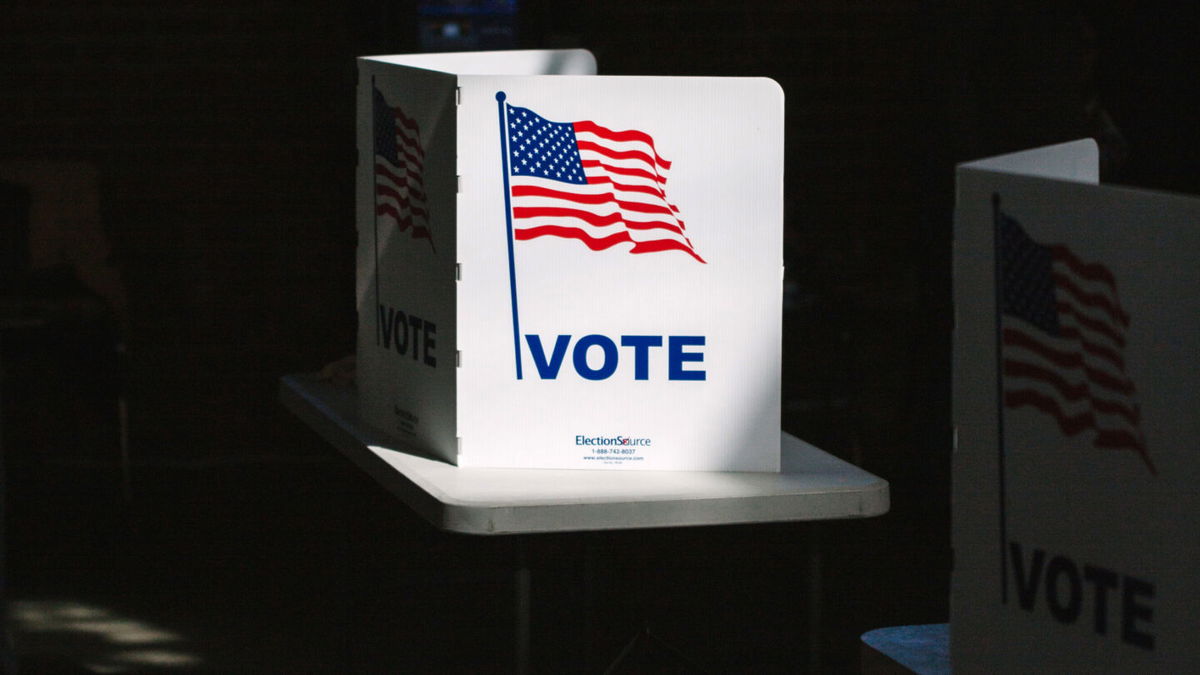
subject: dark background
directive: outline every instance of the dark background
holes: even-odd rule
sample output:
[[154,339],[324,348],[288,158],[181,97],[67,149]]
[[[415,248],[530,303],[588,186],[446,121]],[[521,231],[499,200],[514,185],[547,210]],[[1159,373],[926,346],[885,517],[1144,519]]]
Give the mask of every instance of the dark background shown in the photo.
[[[65,320],[42,331],[5,330],[6,584],[17,648],[29,672],[103,665],[170,671],[511,671],[514,566],[523,559],[533,571],[535,671],[602,671],[643,622],[687,659],[662,648],[642,648],[628,670],[674,669],[686,660],[711,671],[805,672],[812,641],[827,673],[856,668],[859,633],[880,626],[947,621],[950,568],[950,236],[954,162],[1086,136],[1101,137],[1105,181],[1191,192],[1197,189],[1196,14],[1168,2],[1046,3],[920,0],[580,3],[525,0],[515,18],[517,47],[588,47],[604,74],[770,76],[787,94],[785,374],[783,428],[891,481],[892,512],[868,521],[494,539],[444,535],[425,525],[279,408],[278,376],[313,370],[354,350],[354,56],[419,50],[417,2],[13,1],[0,6],[0,160],[85,162],[97,175],[100,219],[128,297],[118,320]],[[72,618],[71,609],[163,628],[174,637],[122,644]],[[127,483],[119,468],[113,396],[127,400],[131,470]],[[52,295],[87,294],[64,268],[17,290]],[[821,571],[823,613],[814,631],[806,589],[815,568]],[[1083,104],[1097,99],[1120,133],[1105,132]],[[111,323],[128,350],[117,360],[106,351]]]

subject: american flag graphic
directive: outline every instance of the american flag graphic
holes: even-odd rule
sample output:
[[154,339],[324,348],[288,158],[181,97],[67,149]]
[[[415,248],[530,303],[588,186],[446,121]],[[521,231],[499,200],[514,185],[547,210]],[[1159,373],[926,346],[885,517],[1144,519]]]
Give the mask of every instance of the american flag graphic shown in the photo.
[[527,108],[506,104],[506,112],[513,237],[521,241],[547,236],[579,240],[594,252],[629,243],[633,254],[679,250],[704,263],[688,237],[678,208],[666,200],[665,189],[671,163],[658,154],[652,136],[639,130],[612,130],[591,121],[551,122]]
[[1138,453],[1152,473],[1157,473],[1144,445],[1134,384],[1125,371],[1124,349],[1130,317],[1120,304],[1114,274],[1100,263],[1084,261],[1062,244],[1045,245],[1034,241],[1016,220],[996,208],[1001,317],[1001,348],[1003,404],[1007,408],[1032,408],[1051,417],[1065,436],[1089,434],[1094,448],[1129,450]]
[[379,89],[373,87],[375,205],[377,224],[392,224],[401,232],[410,231],[412,239],[427,239],[433,247],[423,176],[424,152],[421,145],[419,128],[416,122],[405,114],[400,107],[390,105]]

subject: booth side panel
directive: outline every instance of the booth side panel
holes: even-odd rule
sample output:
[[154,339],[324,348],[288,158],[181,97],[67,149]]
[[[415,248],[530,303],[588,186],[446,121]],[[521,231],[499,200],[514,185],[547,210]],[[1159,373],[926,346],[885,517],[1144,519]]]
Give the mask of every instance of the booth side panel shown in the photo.
[[1200,465],[1198,399],[1200,307],[1195,291],[1200,285],[1200,200],[1177,195],[961,168],[955,236],[955,287],[954,420],[957,432],[953,490],[955,567],[952,588],[952,656],[956,672],[1194,672],[1200,664],[1197,564],[1200,560],[1200,542],[1194,535]]
[[457,333],[455,303],[456,204],[455,149],[455,77],[446,74],[360,59],[357,95],[357,229],[358,383],[361,414],[369,423],[406,444],[453,461],[455,456],[455,382]]

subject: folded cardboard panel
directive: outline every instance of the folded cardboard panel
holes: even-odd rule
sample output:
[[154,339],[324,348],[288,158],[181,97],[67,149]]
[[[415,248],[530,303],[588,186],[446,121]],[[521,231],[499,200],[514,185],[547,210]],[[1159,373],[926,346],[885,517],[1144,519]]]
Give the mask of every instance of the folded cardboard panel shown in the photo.
[[359,60],[358,277],[360,397],[365,419],[403,441],[460,465],[490,467],[777,471],[779,467],[780,327],[782,264],[783,96],[775,82],[759,78],[600,77],[588,52],[573,51],[371,57]]
[[1194,524],[1200,509],[1200,413],[1200,299],[1200,198],[1099,184],[1097,147],[1090,139],[962,165],[958,168],[955,236],[954,471],[953,509],[952,658],[956,672],[1195,672],[1200,669],[1198,593],[1200,550]]

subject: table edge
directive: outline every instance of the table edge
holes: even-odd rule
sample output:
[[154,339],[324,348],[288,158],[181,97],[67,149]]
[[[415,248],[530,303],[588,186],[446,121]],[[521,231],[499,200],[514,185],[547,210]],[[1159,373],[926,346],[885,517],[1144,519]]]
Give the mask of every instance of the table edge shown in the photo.
[[[875,480],[863,485],[795,495],[772,495],[702,498],[667,498],[656,500],[522,504],[501,505],[460,499],[393,467],[351,430],[361,426],[306,389],[320,383],[314,375],[300,374],[280,377],[280,400],[283,406],[389,491],[401,499],[420,516],[438,529],[464,534],[489,535],[705,526],[868,518],[883,515],[890,509],[890,489],[888,481],[836,458],[831,458]],[[697,517],[695,513],[717,501],[740,501],[739,515]],[[829,501],[828,495],[835,494],[843,508],[799,508],[803,502]],[[563,528],[561,514],[572,512],[572,525]]]

